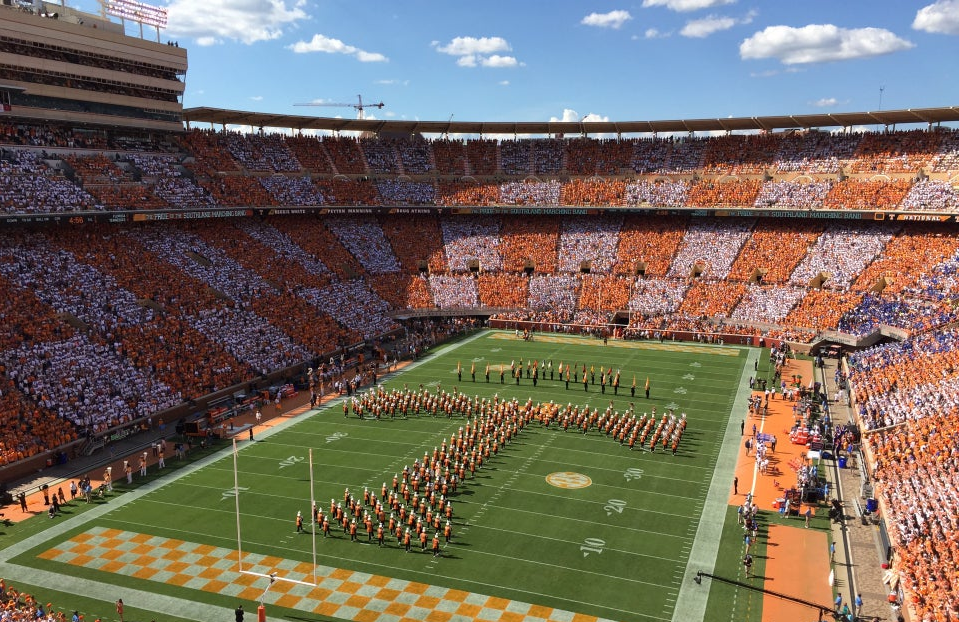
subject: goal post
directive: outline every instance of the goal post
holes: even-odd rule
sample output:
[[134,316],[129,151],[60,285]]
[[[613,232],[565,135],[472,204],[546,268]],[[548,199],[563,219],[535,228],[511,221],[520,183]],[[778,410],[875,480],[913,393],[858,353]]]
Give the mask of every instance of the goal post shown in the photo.
[[244,569],[244,560],[241,519],[239,478],[238,461],[239,452],[236,438],[233,438],[233,494],[235,502],[235,515],[237,546],[238,573],[270,579],[260,599],[267,593],[274,582],[281,581],[314,587],[318,587],[317,578],[317,546],[316,541],[317,533],[315,516],[313,511],[316,506],[314,490],[314,485],[313,451],[311,447],[308,451],[309,485],[309,501],[310,527],[309,531],[312,547],[312,572],[310,581],[281,576],[276,570],[272,569],[268,572],[258,572],[251,569]]

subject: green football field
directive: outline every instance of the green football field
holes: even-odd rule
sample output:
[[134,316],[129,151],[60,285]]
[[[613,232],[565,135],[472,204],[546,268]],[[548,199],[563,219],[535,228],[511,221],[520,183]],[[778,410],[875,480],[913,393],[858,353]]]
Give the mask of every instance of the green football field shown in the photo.
[[[540,335],[528,343],[505,331],[487,331],[445,346],[383,382],[387,388],[428,386],[479,397],[553,402],[623,412],[633,404],[636,413],[673,409],[689,421],[677,452],[630,449],[594,429],[588,433],[532,423],[452,494],[452,539],[436,558],[429,550],[406,553],[392,536],[382,548],[361,532],[357,543],[335,525],[329,538],[311,532],[310,499],[326,510],[332,498],[341,501],[346,487],[360,496],[365,487],[375,491],[465,425],[466,418],[421,415],[394,419],[344,418],[341,402],[282,423],[253,443],[241,440],[236,455],[226,449],[147,483],[51,525],[37,517],[6,532],[22,531],[0,560],[0,572],[40,593],[49,590],[78,595],[79,602],[115,620],[105,605],[121,594],[140,620],[232,619],[232,609],[242,602],[251,620],[258,600],[267,603],[270,619],[315,620],[494,619],[607,619],[624,621],[730,619],[729,593],[690,581],[696,570],[736,573],[738,531],[726,501],[740,437],[738,409],[745,407],[743,387],[760,352],[737,346],[647,342],[609,342],[576,336]],[[537,361],[592,367],[621,370],[620,390],[569,383],[544,375],[535,388],[524,375],[518,386],[509,376],[510,361]],[[295,533],[296,512],[306,516],[306,533]],[[758,620],[759,606],[735,618]],[[237,568],[237,550],[242,549],[244,564]],[[505,383],[500,383],[500,364],[506,367]],[[648,376],[651,397],[643,396]],[[269,572],[279,579],[270,587]],[[635,376],[635,398],[629,394]]]

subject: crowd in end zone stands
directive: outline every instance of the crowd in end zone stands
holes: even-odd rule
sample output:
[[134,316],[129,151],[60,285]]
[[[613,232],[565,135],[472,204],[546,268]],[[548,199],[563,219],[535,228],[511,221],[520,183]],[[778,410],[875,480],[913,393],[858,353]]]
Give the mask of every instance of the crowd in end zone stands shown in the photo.
[[455,141],[451,139],[315,137],[194,130],[160,144],[150,138],[140,141],[50,127],[0,124],[0,146],[6,145],[1,164],[12,181],[0,188],[1,208],[8,212],[48,212],[102,210],[188,209],[241,206],[401,205],[640,206],[675,208],[726,207],[790,210],[851,209],[955,212],[959,206],[954,176],[959,167],[959,132],[950,130],[832,135],[819,132],[675,139],[532,139]]
[[[896,565],[920,615],[955,616],[959,579],[947,570],[959,566],[959,522],[953,509],[959,501],[959,338],[952,301],[959,293],[959,236],[951,223],[922,228],[908,223],[657,217],[634,215],[526,218],[432,215],[411,217],[278,218],[65,229],[11,227],[0,234],[0,319],[7,330],[0,332],[0,420],[17,422],[0,432],[0,464],[15,462],[185,400],[395,329],[390,312],[397,308],[499,308],[503,318],[603,326],[620,310],[628,310],[631,332],[646,336],[676,330],[714,331],[808,338],[825,328],[864,336],[883,324],[906,330],[907,340],[871,348],[850,357],[852,387],[897,547]],[[753,138],[609,141],[451,141],[320,139],[189,132],[176,144],[118,142],[102,134],[0,124],[0,211],[5,213],[265,205],[382,204],[748,206],[779,209],[876,209],[956,211],[959,201],[948,176],[959,169],[959,139],[953,131],[832,136],[818,133]],[[463,177],[455,181],[400,178],[434,171]],[[780,178],[721,180],[718,175],[760,175],[768,171]],[[625,171],[653,175],[648,179],[615,179]],[[581,179],[549,179],[563,171],[580,172]],[[482,179],[504,172],[518,178]]]

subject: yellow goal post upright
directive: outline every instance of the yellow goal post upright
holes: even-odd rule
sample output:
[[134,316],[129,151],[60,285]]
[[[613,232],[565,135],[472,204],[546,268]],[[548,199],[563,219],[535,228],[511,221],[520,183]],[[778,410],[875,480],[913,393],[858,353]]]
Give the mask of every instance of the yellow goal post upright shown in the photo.
[[244,556],[243,552],[241,528],[240,493],[238,470],[238,450],[236,437],[233,441],[233,467],[234,481],[233,494],[235,502],[235,514],[236,528],[238,573],[270,579],[262,595],[267,593],[271,585],[276,581],[283,581],[317,588],[317,574],[316,523],[313,517],[313,509],[315,505],[313,467],[313,451],[311,447],[308,451],[309,461],[309,484],[310,532],[312,547],[312,582],[279,575],[275,569],[267,573],[244,569],[243,564]]

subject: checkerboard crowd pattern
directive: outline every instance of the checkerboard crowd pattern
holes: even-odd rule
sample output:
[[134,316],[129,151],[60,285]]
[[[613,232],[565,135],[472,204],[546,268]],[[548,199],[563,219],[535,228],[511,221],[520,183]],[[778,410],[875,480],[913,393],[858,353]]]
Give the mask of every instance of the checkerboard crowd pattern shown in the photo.
[[235,550],[121,530],[96,527],[78,535],[39,555],[42,559],[234,597],[359,622],[389,622],[482,620],[492,622],[610,622],[597,617],[485,595],[327,566],[316,566],[316,587],[292,581],[313,582],[313,564],[249,553],[243,555],[243,570],[264,575],[274,572],[288,580],[275,582],[264,595],[265,577],[240,572]]

